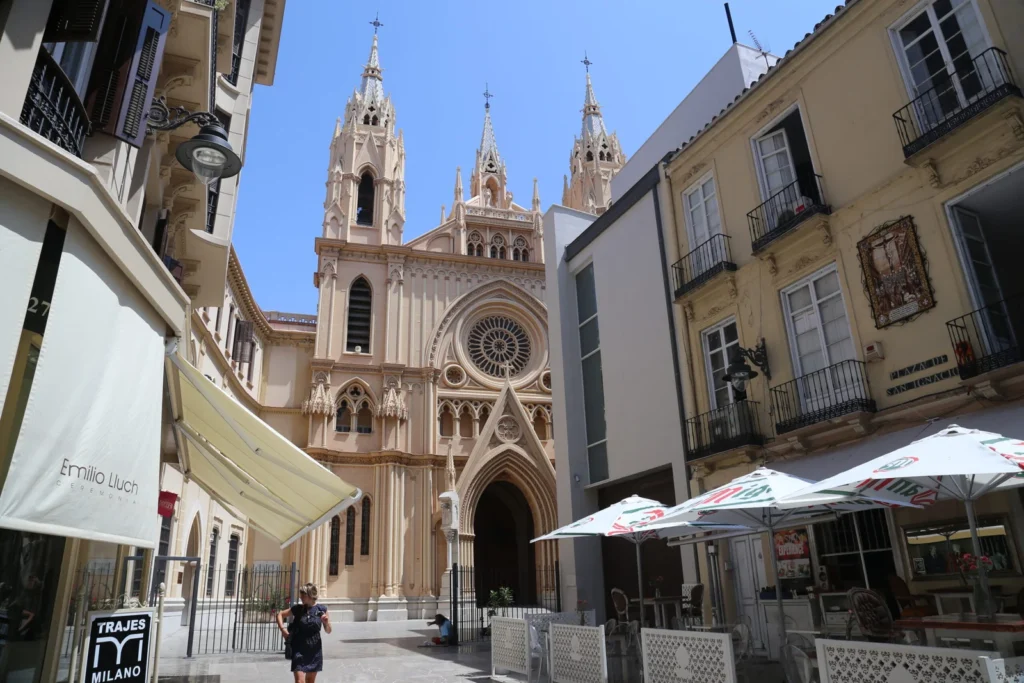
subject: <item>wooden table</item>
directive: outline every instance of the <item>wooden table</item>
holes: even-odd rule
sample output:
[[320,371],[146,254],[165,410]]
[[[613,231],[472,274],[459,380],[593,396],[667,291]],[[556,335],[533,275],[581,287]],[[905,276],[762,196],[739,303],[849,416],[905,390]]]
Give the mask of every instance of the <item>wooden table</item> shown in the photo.
[[939,647],[943,646],[945,640],[953,639],[961,641],[970,641],[971,649],[994,650],[1004,657],[1024,656],[1024,621],[1019,615],[1005,614],[997,614],[994,622],[980,622],[971,615],[964,619],[960,619],[952,615],[941,615],[919,618],[901,619],[894,622],[897,628],[922,634],[928,646]]

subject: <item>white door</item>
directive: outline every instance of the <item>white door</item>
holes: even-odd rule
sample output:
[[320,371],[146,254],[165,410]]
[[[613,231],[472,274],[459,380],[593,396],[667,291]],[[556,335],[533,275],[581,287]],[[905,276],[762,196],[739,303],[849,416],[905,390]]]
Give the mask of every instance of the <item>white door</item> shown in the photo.
[[775,131],[756,140],[759,164],[766,200],[772,197],[796,179],[787,137],[784,130],[780,129]]
[[683,194],[687,214],[686,219],[691,256],[692,273],[688,274],[691,278],[704,272],[725,259],[725,255],[718,242],[710,244],[708,240],[721,233],[721,222],[714,179],[710,175],[697,183]]
[[729,365],[739,346],[736,319],[732,319],[703,332],[703,340],[710,405],[712,409],[724,408],[736,400],[732,386],[723,379]]
[[761,539],[761,535],[756,534],[749,536],[729,539],[732,579],[738,620],[747,622],[750,626],[753,649],[760,651],[766,648],[764,616],[759,604],[759,588],[767,585]]
[[959,244],[966,273],[975,307],[984,311],[972,321],[980,327],[976,330],[968,330],[968,334],[975,331],[980,335],[988,353],[993,353],[1015,345],[1014,335],[1005,306],[1002,302],[1004,297],[992,260],[991,253],[984,233],[981,216],[955,205],[952,209],[955,224],[954,229]]
[[783,303],[786,314],[796,376],[800,378],[799,387],[805,411],[817,410],[863,395],[860,391],[860,375],[847,367],[834,368],[832,372],[817,372],[831,366],[855,358],[855,350],[836,269],[833,265],[783,291]]

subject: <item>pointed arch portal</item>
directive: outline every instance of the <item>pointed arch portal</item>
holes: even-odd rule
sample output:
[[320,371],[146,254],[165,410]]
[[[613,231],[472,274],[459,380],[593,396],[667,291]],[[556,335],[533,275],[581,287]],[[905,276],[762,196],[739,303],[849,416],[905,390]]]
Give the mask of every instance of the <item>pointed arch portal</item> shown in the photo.
[[516,485],[508,481],[493,481],[483,491],[477,503],[474,518],[474,526],[477,531],[474,546],[474,574],[476,595],[479,602],[486,602],[491,591],[503,587],[511,588],[516,604],[537,604],[537,579],[535,549],[531,542],[535,528],[532,511],[525,495]]

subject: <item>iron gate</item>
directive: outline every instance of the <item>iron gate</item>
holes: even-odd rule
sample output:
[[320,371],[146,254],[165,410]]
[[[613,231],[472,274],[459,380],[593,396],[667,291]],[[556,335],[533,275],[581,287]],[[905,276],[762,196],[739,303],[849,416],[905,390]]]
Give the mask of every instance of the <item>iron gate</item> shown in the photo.
[[[507,568],[466,567],[453,564],[451,570],[451,595],[449,616],[453,625],[453,632],[457,643],[475,642],[489,638],[491,616],[521,618],[532,613],[561,611],[560,572],[557,560],[553,567],[538,568],[533,571],[533,577],[519,572],[510,573]],[[510,591],[502,594],[502,588]]]
[[283,651],[284,643],[276,623],[276,613],[291,606],[297,598],[298,570],[293,562],[289,568],[274,564],[241,568],[209,567],[197,574],[198,590],[192,593],[198,597],[185,607],[191,609],[188,657],[197,654],[221,654],[239,652],[270,652]]

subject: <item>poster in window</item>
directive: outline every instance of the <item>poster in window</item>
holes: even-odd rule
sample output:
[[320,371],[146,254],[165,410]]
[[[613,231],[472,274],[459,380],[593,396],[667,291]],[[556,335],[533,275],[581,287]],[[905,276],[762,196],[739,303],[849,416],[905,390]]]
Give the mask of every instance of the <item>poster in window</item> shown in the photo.
[[901,321],[907,320],[935,306],[934,297],[925,267],[912,216],[905,216],[880,226],[858,243],[858,253],[868,297],[876,327],[880,329]]
[[795,529],[775,532],[773,541],[778,562],[779,579],[799,579],[811,577],[810,550],[808,536],[806,529]]

